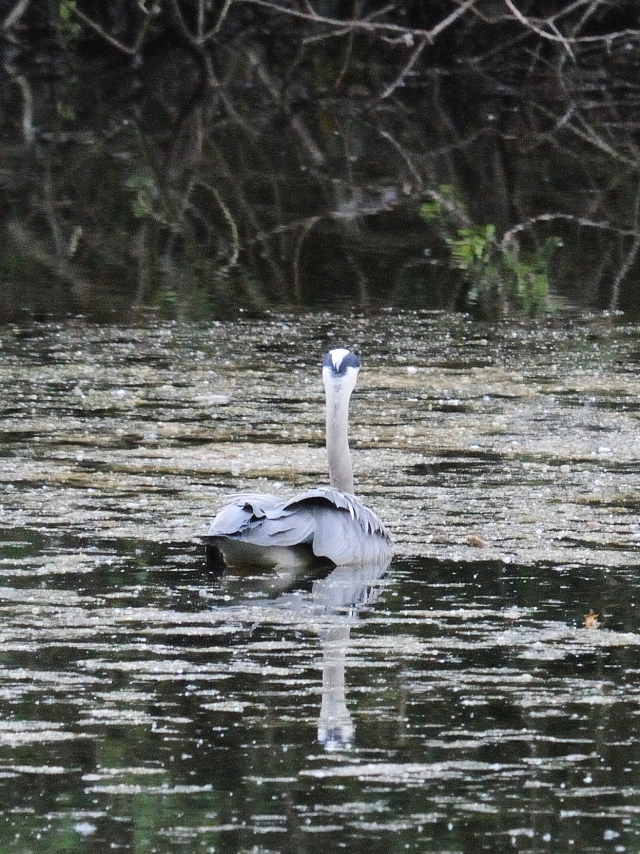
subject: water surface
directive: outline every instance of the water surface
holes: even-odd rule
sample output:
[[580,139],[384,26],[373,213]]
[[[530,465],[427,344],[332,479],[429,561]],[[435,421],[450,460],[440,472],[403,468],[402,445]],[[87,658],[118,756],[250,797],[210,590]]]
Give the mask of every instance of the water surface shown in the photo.
[[[640,445],[638,429],[640,329],[600,318],[487,328],[456,318],[425,314],[338,317],[328,314],[211,325],[150,324],[147,328],[101,327],[81,323],[4,327],[0,336],[0,528],[0,846],[20,852],[313,852],[638,851],[640,814],[638,570]],[[394,531],[398,553],[385,575],[373,568],[331,573],[229,574],[217,582],[206,572],[199,537],[225,494],[246,489],[288,493],[325,481],[320,363],[326,348],[357,345],[365,362],[352,403],[352,440],[358,491]]]

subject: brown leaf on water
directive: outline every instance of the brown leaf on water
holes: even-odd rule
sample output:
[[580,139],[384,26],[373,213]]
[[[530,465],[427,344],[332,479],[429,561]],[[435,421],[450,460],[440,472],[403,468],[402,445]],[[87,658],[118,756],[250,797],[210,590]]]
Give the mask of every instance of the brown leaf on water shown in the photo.
[[584,627],[587,629],[596,629],[600,627],[600,622],[598,619],[598,614],[593,611],[593,609],[590,609],[588,614],[584,614]]

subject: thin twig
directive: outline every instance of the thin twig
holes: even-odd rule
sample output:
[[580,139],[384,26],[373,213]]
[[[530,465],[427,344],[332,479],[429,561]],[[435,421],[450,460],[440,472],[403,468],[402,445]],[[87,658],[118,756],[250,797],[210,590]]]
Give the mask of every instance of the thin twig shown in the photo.
[[417,183],[418,187],[421,187],[423,183],[422,177],[406,152],[397,141],[393,138],[391,134],[384,130],[380,130],[379,133],[385,139],[393,146],[403,159]]
[[569,214],[557,213],[547,213],[535,216],[517,224],[507,231],[503,236],[499,244],[499,248],[504,251],[517,234],[529,229],[538,222],[549,222],[559,220],[570,222],[583,227],[587,227],[602,230],[611,231],[624,236],[637,236],[637,229],[622,229],[605,221],[597,221]]
[[428,38],[424,37],[416,48],[396,79],[379,95],[379,100],[383,100],[390,96],[395,90],[399,86],[403,85],[406,76],[414,66],[425,47],[432,41]]
[[635,262],[640,248],[640,182],[634,204],[634,238],[631,247],[617,273],[612,286],[612,290],[609,308],[612,312],[618,310],[619,293],[622,282]]
[[[430,31],[418,28],[403,27],[399,25],[387,23],[372,23],[364,19],[352,20],[344,20],[327,17],[322,15],[305,13],[297,10],[281,6],[268,0],[235,0],[236,3],[244,3],[261,6],[275,12],[319,24],[323,24],[344,29],[357,29],[372,33],[385,32],[408,34],[418,37],[432,38],[450,23],[449,19],[458,17],[462,12],[458,9]],[[477,1],[475,0],[467,0],[462,11]]]
[[134,56],[138,53],[156,11],[162,0],[154,0],[153,4],[150,9],[146,10],[146,15],[141,28],[132,46],[126,45],[114,37],[104,29],[95,21],[83,12],[74,4],[69,6],[71,12],[115,48],[130,56]]
[[[572,122],[568,121],[568,115],[566,115],[560,120],[563,127],[569,130],[581,139],[590,143],[611,157],[618,160],[635,169],[638,169],[638,161],[632,158],[626,157],[600,137],[592,127],[588,125],[582,117],[577,116],[584,126],[584,129],[579,128]],[[539,102],[533,105],[537,110],[550,119],[558,119],[551,111],[544,108]]]
[[2,24],[2,30],[7,31],[13,27],[22,16],[30,2],[30,0],[20,0],[9,13]]

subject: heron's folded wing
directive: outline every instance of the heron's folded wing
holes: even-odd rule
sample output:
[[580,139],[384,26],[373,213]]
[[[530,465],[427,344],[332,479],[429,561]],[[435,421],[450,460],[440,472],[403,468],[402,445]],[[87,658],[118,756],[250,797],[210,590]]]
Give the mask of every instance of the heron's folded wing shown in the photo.
[[307,508],[314,521],[313,551],[318,556],[327,557],[338,565],[361,562],[383,560],[389,558],[392,551],[391,538],[383,523],[356,497],[328,487],[318,487],[296,495],[283,506],[286,510]]
[[284,504],[283,509],[290,509],[304,502],[311,504],[316,503],[332,505],[337,509],[347,511],[352,519],[363,527],[366,533],[380,534],[391,544],[391,537],[388,531],[380,519],[354,495],[342,492],[330,487],[317,487],[298,494]]
[[236,535],[249,528],[254,527],[269,515],[274,513],[283,503],[281,499],[274,495],[240,494],[230,497],[228,503],[223,506],[212,522],[208,534],[210,536],[227,536]]
[[231,501],[222,508],[213,521],[208,533],[208,537],[225,536],[239,537],[257,546],[279,546],[286,547],[311,541],[314,529],[314,521],[305,507],[286,509],[282,499],[275,495],[241,494],[233,497]]

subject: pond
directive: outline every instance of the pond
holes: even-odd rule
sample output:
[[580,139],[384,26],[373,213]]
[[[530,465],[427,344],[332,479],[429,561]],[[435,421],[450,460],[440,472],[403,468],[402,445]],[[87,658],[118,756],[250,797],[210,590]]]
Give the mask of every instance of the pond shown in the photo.
[[[19,852],[309,852],[623,852],[640,847],[640,630],[638,613],[640,328],[601,315],[481,327],[462,317],[420,313],[277,315],[204,326],[153,322],[136,327],[66,324],[5,326],[0,333],[0,528],[0,848]],[[288,494],[326,481],[321,359],[334,346],[356,346],[364,359],[350,413],[356,490],[392,529],[397,552],[390,566],[270,572],[234,570],[215,580],[206,569],[201,538],[225,494],[246,490]]]

